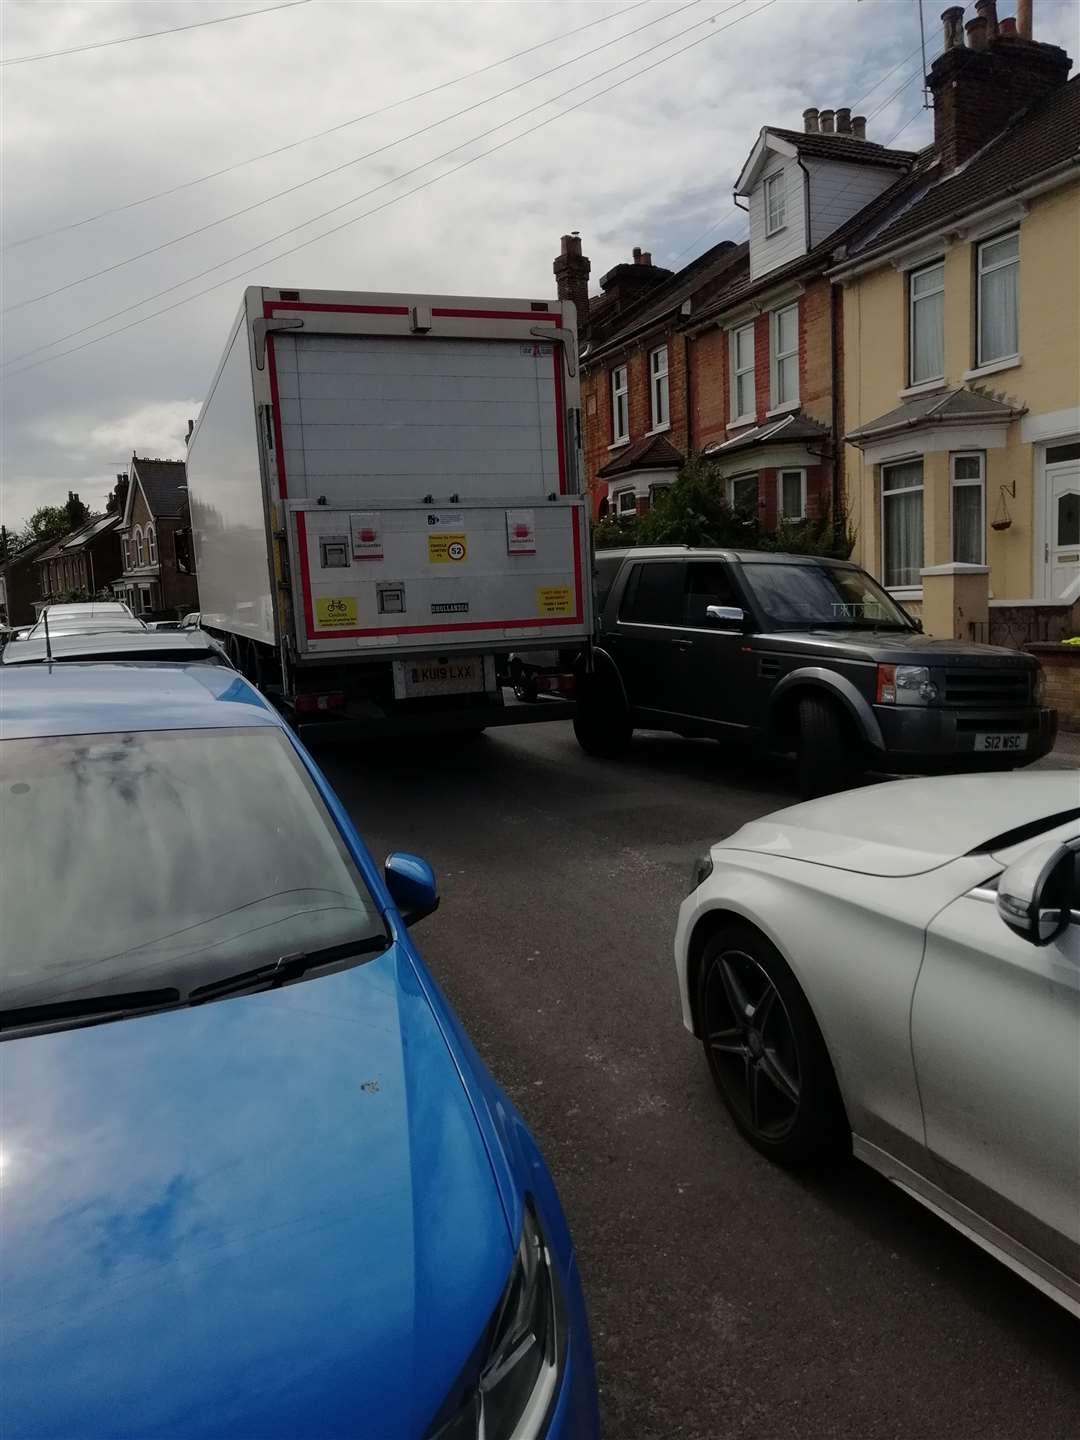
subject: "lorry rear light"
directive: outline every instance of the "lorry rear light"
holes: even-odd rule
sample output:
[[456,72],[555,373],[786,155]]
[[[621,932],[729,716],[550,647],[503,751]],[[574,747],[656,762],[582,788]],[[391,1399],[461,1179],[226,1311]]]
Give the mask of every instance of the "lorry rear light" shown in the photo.
[[297,694],[295,698],[295,708],[298,714],[308,714],[343,708],[345,703],[345,695],[343,691],[335,691],[318,693],[312,692],[305,692]]

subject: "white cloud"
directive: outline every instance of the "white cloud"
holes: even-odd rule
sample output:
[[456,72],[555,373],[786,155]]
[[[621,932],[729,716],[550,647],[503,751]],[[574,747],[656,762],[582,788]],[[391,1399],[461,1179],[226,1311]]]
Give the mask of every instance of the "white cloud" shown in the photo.
[[[431,123],[437,128],[163,251],[4,317],[4,357],[10,359],[175,284],[174,292],[101,328],[124,324],[250,266],[243,276],[162,316],[51,364],[7,378],[2,387],[0,509],[9,525],[74,488],[103,496],[130,450],[179,453],[192,403],[176,396],[204,396],[245,283],[535,297],[551,295],[559,235],[580,229],[597,278],[639,243],[667,264],[682,250],[740,233],[745,220],[731,205],[731,182],[763,123],[799,125],[804,106],[852,103],[918,45],[917,10],[910,4],[850,4],[848,0],[784,0],[755,15],[760,0],[704,0],[642,5],[613,19],[630,2],[339,4],[318,3],[242,21],[4,70],[2,219],[5,244],[92,215],[318,131],[599,19],[604,23],[453,87],[179,193],[4,252],[0,274],[4,305],[16,303],[169,240]],[[81,4],[9,0],[1,9],[8,57],[176,25],[234,8],[190,0]],[[264,258],[363,212],[546,119],[700,37],[703,43],[451,176],[279,261]],[[887,139],[911,116],[902,144],[925,144],[916,55],[867,100],[872,138]],[[196,283],[180,282],[457,145],[462,151]],[[654,20],[662,22],[450,122],[447,116]],[[1040,38],[1072,42],[1076,11],[1072,0],[1048,0],[1039,7]],[[481,141],[479,133],[641,51],[642,57]],[[719,18],[666,47],[661,40],[713,14]],[[927,13],[928,41],[936,49],[938,23]]]

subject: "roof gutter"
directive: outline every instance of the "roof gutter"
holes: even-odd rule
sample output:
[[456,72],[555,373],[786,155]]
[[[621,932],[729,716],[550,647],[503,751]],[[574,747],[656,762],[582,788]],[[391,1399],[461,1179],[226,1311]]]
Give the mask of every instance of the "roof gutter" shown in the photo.
[[998,425],[1006,427],[1027,413],[1027,407],[1021,407],[1007,416],[967,414],[949,416],[939,415],[930,412],[871,431],[854,431],[844,437],[845,442],[857,448],[912,431],[937,426],[964,428],[974,426]]
[[1074,176],[1080,179],[1080,155],[1074,155],[1048,170],[1040,179],[1033,182],[1020,182],[1005,189],[992,205],[983,205],[944,222],[936,220],[905,236],[902,240],[872,251],[859,261],[849,266],[843,262],[825,273],[834,284],[855,278],[878,267],[892,256],[907,250],[920,240],[948,233],[960,225],[977,222],[984,217],[990,217],[1009,202],[1033,198],[1066,182]]

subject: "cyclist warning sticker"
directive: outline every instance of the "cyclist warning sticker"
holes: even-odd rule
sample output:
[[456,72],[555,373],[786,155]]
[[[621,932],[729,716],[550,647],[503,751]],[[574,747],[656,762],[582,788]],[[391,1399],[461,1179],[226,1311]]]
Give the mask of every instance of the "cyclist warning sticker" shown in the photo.
[[357,624],[357,600],[353,597],[316,598],[316,618],[320,629],[335,629],[348,628]]
[[433,534],[429,533],[427,538],[429,563],[458,563],[464,561],[467,555],[467,536],[463,533],[443,533]]
[[572,592],[570,586],[555,586],[553,587],[540,587],[537,591],[537,612],[542,617],[571,615],[573,610]]

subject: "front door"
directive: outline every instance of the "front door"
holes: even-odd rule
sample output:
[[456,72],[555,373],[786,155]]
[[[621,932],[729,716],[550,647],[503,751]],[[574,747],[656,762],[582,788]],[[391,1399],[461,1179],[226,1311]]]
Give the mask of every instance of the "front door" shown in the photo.
[[1047,508],[1046,529],[1047,541],[1045,557],[1048,569],[1047,597],[1052,600],[1061,599],[1080,577],[1080,457],[1060,463],[1052,463],[1055,450],[1069,452],[1079,450],[1077,445],[1050,447],[1047,453],[1046,480]]

